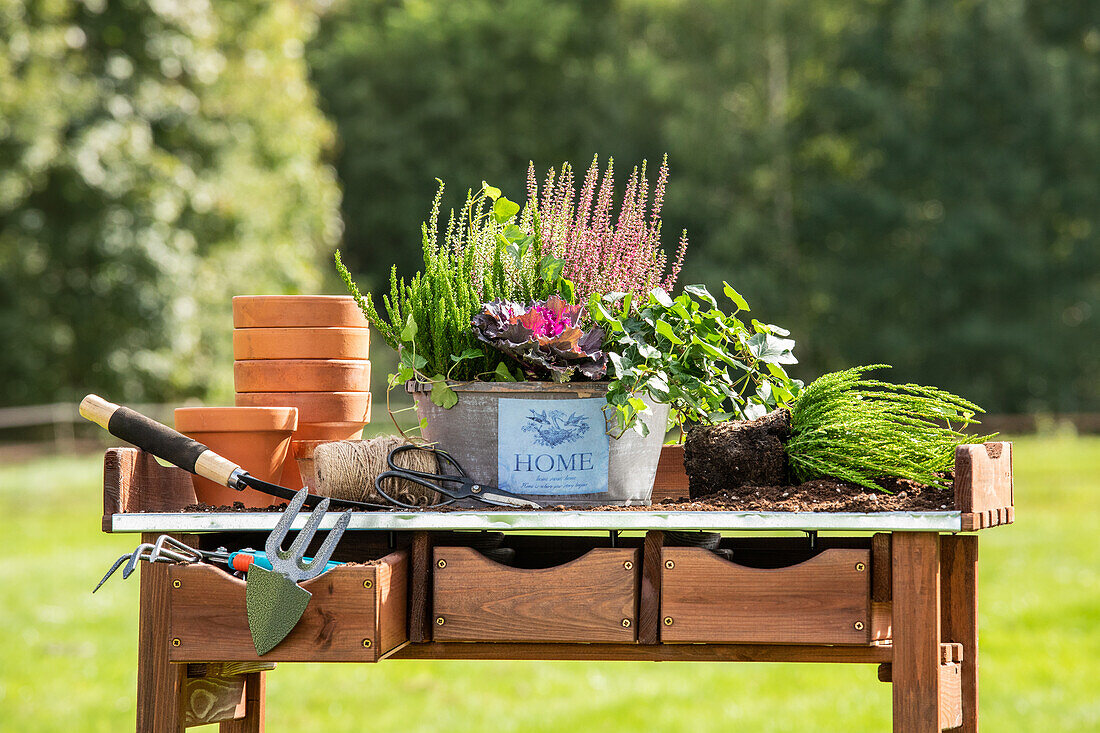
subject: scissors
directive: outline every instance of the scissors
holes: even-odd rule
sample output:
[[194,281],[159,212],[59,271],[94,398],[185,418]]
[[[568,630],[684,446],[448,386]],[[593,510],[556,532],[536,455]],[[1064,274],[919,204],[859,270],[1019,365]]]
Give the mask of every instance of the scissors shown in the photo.
[[[382,481],[387,478],[407,480],[440,493],[450,498],[430,506],[436,507],[451,505],[458,501],[469,499],[490,505],[538,509],[541,505],[529,499],[495,487],[486,486],[471,479],[457,461],[447,452],[431,447],[408,444],[395,447],[387,456],[387,463],[391,470],[379,474],[375,479],[375,487],[379,495],[396,506],[420,510],[425,507],[405,503],[387,494],[382,487]],[[448,464],[457,473],[453,474],[424,472],[400,467],[393,461],[398,454],[412,450],[425,451],[433,454],[439,462]]]

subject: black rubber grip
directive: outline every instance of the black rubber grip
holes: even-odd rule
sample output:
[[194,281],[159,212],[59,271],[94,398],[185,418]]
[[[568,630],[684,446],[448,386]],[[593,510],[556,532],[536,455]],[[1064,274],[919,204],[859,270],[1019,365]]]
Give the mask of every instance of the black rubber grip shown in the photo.
[[194,473],[197,460],[202,453],[208,450],[206,446],[162,424],[126,407],[120,407],[111,416],[108,423],[108,432],[140,448],[189,472]]

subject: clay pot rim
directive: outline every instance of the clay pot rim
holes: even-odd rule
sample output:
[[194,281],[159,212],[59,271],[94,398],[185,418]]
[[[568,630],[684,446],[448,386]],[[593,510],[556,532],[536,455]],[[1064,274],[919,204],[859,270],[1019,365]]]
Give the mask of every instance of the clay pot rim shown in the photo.
[[196,407],[182,407],[174,409],[174,419],[176,430],[183,433],[214,432],[255,432],[259,431],[292,432],[296,430],[298,425],[298,408],[289,406],[273,407],[198,406]]
[[315,450],[319,445],[336,442],[341,442],[329,439],[308,439],[304,440],[291,440],[290,451],[293,455],[295,459],[312,459]]
[[240,364],[240,368],[275,369],[282,367],[323,368],[327,365],[331,365],[335,367],[364,369],[370,364],[370,358],[283,358],[281,359],[235,359],[234,364],[235,370]]
[[295,398],[307,401],[370,401],[370,391],[325,390],[319,391],[300,390],[302,391],[274,392],[268,391],[241,393],[237,395],[249,395],[248,399],[262,399],[256,394],[274,399]]
[[369,327],[333,326],[261,326],[259,327],[234,327],[234,333],[240,333],[249,336],[256,332],[291,332],[298,334],[309,331],[329,333],[346,332],[352,335],[359,335],[363,332],[369,332]]
[[354,296],[345,295],[305,294],[298,295],[294,294],[270,294],[268,295],[237,295],[232,297],[233,302],[242,301],[240,302],[249,301],[259,302],[265,300],[293,300],[303,302],[312,300],[316,300],[329,302],[340,301],[346,301],[354,303]]

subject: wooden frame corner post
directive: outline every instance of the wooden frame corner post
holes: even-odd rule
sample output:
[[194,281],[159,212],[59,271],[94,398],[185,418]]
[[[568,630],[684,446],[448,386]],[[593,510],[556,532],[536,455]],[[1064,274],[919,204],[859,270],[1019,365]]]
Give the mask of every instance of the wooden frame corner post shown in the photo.
[[[186,673],[186,665],[170,663],[168,659],[168,649],[171,642],[169,605],[170,582],[167,564],[143,563],[140,572],[136,721],[136,733],[175,733],[184,731],[183,695]],[[156,539],[146,534],[143,543]]]
[[941,537],[941,570],[943,581],[941,592],[942,637],[944,641],[961,643],[963,648],[961,667],[962,733],[977,733],[979,716],[978,671],[978,535],[950,535]]
[[[194,711],[186,698],[189,689],[186,664],[169,661],[171,646],[179,640],[172,637],[171,618],[171,597],[172,589],[171,566],[167,564],[142,563],[140,571],[138,654],[136,709],[136,733],[183,733],[189,717],[194,717]],[[264,729],[265,695],[265,671],[249,671],[242,673],[244,690],[243,706],[235,706],[234,710],[219,710],[219,716],[207,718],[201,722],[220,722],[220,733],[262,733]],[[157,536],[144,534],[142,542],[154,542]],[[216,694],[208,689],[200,692],[208,699]],[[191,538],[185,536],[172,535],[186,542]],[[214,680],[214,687],[226,680]],[[227,718],[227,714],[242,717]]]
[[893,708],[893,730],[897,733],[937,733],[941,730],[940,711],[940,539],[936,532],[897,532],[892,537],[893,632],[892,690]]

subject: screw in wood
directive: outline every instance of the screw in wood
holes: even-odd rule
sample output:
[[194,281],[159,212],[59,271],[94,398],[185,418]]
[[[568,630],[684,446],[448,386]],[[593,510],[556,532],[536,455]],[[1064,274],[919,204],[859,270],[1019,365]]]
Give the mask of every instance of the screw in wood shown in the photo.
[[669,626],[673,625],[673,618],[671,617],[664,617],[663,621],[664,625]]
[[624,569],[629,570],[633,569],[633,565],[632,561],[626,560],[623,564]]
[[363,582],[363,587],[366,589],[371,589],[373,586],[373,582],[369,579],[365,579]]
[[855,566],[855,570],[858,572],[862,572],[864,571],[866,566],[863,562],[857,562]]
[[370,648],[372,645],[372,641],[368,638],[364,638],[362,641],[362,646],[365,648]]
[[172,646],[175,647],[179,647],[181,644],[181,640],[178,638],[173,638],[171,641]]
[[665,568],[668,569],[672,569],[676,566],[675,565],[674,561],[668,559],[665,563]]
[[436,625],[441,626],[445,624],[445,618],[441,616],[436,618]]
[[864,628],[864,624],[862,621],[859,621],[855,622],[854,627],[857,630],[863,630]]
[[621,623],[622,627],[625,628],[630,628],[632,624],[631,620],[627,618],[624,618]]
[[445,568],[447,564],[445,559],[441,559],[437,561],[437,567],[441,569]]
[[177,589],[181,587],[181,581],[177,579],[176,579],[172,581],[173,588]]

